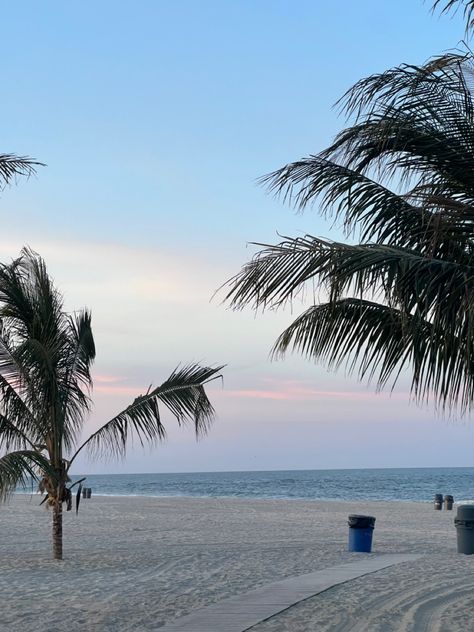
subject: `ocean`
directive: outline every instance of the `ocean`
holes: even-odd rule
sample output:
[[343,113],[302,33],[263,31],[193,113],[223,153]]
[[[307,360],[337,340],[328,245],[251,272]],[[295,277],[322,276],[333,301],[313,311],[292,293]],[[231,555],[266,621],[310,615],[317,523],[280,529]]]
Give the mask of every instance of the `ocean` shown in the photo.
[[[432,502],[435,493],[454,495],[455,501],[474,499],[474,468],[413,468],[409,469],[368,469],[261,471],[192,473],[176,473],[88,475],[84,485],[91,487],[94,495],[125,496],[229,498],[261,498],[276,499],[421,501]],[[80,478],[78,474],[73,480]]]

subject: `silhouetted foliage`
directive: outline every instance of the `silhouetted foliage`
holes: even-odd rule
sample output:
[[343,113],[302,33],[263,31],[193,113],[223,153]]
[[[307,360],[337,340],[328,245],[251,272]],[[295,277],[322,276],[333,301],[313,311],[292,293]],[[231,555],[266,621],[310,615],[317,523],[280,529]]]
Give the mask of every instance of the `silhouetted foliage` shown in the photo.
[[[83,481],[70,484],[69,472],[79,453],[85,449],[95,457],[105,455],[124,456],[129,438],[134,437],[143,445],[157,443],[165,437],[165,428],[162,421],[159,404],[168,409],[180,424],[193,423],[197,436],[205,433],[214,419],[214,409],[205,392],[205,385],[217,378],[222,367],[205,367],[194,364],[177,368],[161,386],[151,387],[79,445],[85,418],[91,407],[90,393],[92,389],[91,366],[95,356],[95,347],[91,326],[91,314],[87,309],[70,315],[64,311],[62,297],[49,276],[44,262],[37,254],[25,249],[19,258],[8,265],[0,265],[0,454],[0,499],[5,499],[20,485],[25,485],[32,478],[38,482],[39,490],[46,495],[44,500],[53,510],[53,550],[55,559],[62,558],[62,507],[64,502],[68,511],[72,506],[72,488]],[[80,486],[75,504],[77,509],[80,495]]]
[[279,336],[272,353],[281,357],[290,349],[335,368],[343,365],[362,379],[375,379],[378,389],[396,382],[401,370],[411,369],[413,396],[419,400],[433,400],[445,410],[463,412],[472,408],[474,397],[474,112],[471,88],[474,84],[474,66],[470,55],[455,54],[434,58],[423,66],[404,65],[359,81],[341,100],[341,106],[353,124],[339,133],[332,145],[322,152],[291,163],[261,179],[268,188],[300,210],[316,204],[323,214],[343,223],[347,236],[357,236],[359,243],[339,243],[309,235],[296,238],[286,237],[278,245],[256,244],[263,248],[226,285],[226,300],[233,308],[278,309],[304,294],[314,297],[314,303]]

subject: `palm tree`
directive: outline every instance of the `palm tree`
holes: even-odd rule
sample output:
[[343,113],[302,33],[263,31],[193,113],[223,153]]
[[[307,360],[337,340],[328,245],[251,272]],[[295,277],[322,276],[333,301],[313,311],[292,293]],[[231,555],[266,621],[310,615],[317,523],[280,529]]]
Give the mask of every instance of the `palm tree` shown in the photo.
[[288,165],[263,178],[263,182],[300,210],[317,203],[322,213],[342,222],[347,236],[358,238],[358,243],[340,243],[310,235],[297,238],[286,237],[278,245],[256,244],[262,248],[226,285],[225,300],[235,309],[246,307],[279,309],[304,293],[314,303],[293,321],[277,340],[272,353],[281,357],[290,349],[336,369],[342,365],[362,379],[375,380],[378,388],[395,383],[402,370],[411,370],[413,395],[418,401],[434,401],[443,411],[463,413],[472,408],[474,397],[474,108],[471,90],[474,80],[474,64],[470,55],[454,54],[433,59],[423,66],[401,66],[358,82],[341,100],[342,108],[353,121],[326,150]]
[[161,386],[150,388],[79,445],[80,438],[86,414],[90,411],[92,382],[90,371],[95,355],[90,312],[86,310],[70,315],[64,311],[62,297],[49,276],[43,261],[37,254],[25,249],[14,263],[0,266],[0,446],[3,454],[0,458],[0,499],[5,500],[20,484],[27,485],[32,478],[37,481],[53,514],[53,553],[55,559],[62,559],[62,509],[64,502],[70,510],[74,484],[70,485],[69,473],[78,455],[86,449],[94,456],[105,455],[124,456],[128,439],[133,435],[143,445],[157,443],[165,437],[165,431],[158,408],[160,402],[175,416],[179,424],[192,422],[198,435],[205,433],[214,418],[214,411],[203,386],[218,377],[221,367],[211,368],[192,364],[176,369]]

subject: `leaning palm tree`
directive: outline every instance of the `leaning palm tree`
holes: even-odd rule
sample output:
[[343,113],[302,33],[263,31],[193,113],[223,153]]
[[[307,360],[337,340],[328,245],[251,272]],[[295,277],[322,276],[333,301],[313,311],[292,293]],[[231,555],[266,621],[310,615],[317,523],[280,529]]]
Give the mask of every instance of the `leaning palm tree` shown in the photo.
[[54,285],[41,258],[30,250],[23,250],[20,257],[8,265],[0,265],[0,449],[4,453],[0,458],[0,498],[6,500],[18,486],[37,481],[47,504],[52,509],[54,558],[62,560],[62,503],[71,509],[72,489],[77,483],[70,484],[69,473],[78,455],[85,449],[92,455],[125,455],[127,441],[132,435],[142,444],[153,444],[163,439],[166,433],[159,410],[160,402],[175,416],[179,424],[192,422],[198,435],[205,433],[214,418],[214,411],[203,386],[218,377],[221,367],[211,368],[193,364],[176,369],[161,386],[150,388],[80,444],[80,439],[86,415],[91,407],[90,393],[92,388],[91,367],[95,354],[90,312],[86,310],[73,314],[64,312],[62,297]]
[[278,309],[306,293],[312,304],[289,325],[276,342],[272,353],[280,357],[290,349],[336,369],[342,365],[362,379],[374,379],[378,388],[394,384],[403,370],[411,371],[413,398],[423,401],[434,401],[443,411],[462,413],[472,408],[474,400],[474,108],[471,88],[474,84],[474,62],[469,55],[451,55],[435,58],[422,67],[404,65],[358,82],[343,98],[342,106],[352,122],[325,151],[290,164],[262,179],[271,189],[301,210],[316,204],[322,213],[341,221],[352,241],[340,243],[314,236],[286,238],[277,245],[256,244],[262,248],[226,285],[226,300],[235,310],[245,306]]

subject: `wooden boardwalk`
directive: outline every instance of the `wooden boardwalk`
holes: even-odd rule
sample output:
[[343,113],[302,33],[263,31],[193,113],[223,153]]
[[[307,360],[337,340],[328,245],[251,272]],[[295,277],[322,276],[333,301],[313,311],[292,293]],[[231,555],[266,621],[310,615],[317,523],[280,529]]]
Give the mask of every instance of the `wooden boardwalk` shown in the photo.
[[405,554],[388,554],[371,557],[361,556],[360,560],[275,582],[262,587],[224,600],[210,605],[158,628],[156,632],[243,632],[255,625],[302,601],[342,583],[383,569],[393,565],[418,559],[421,555]]

